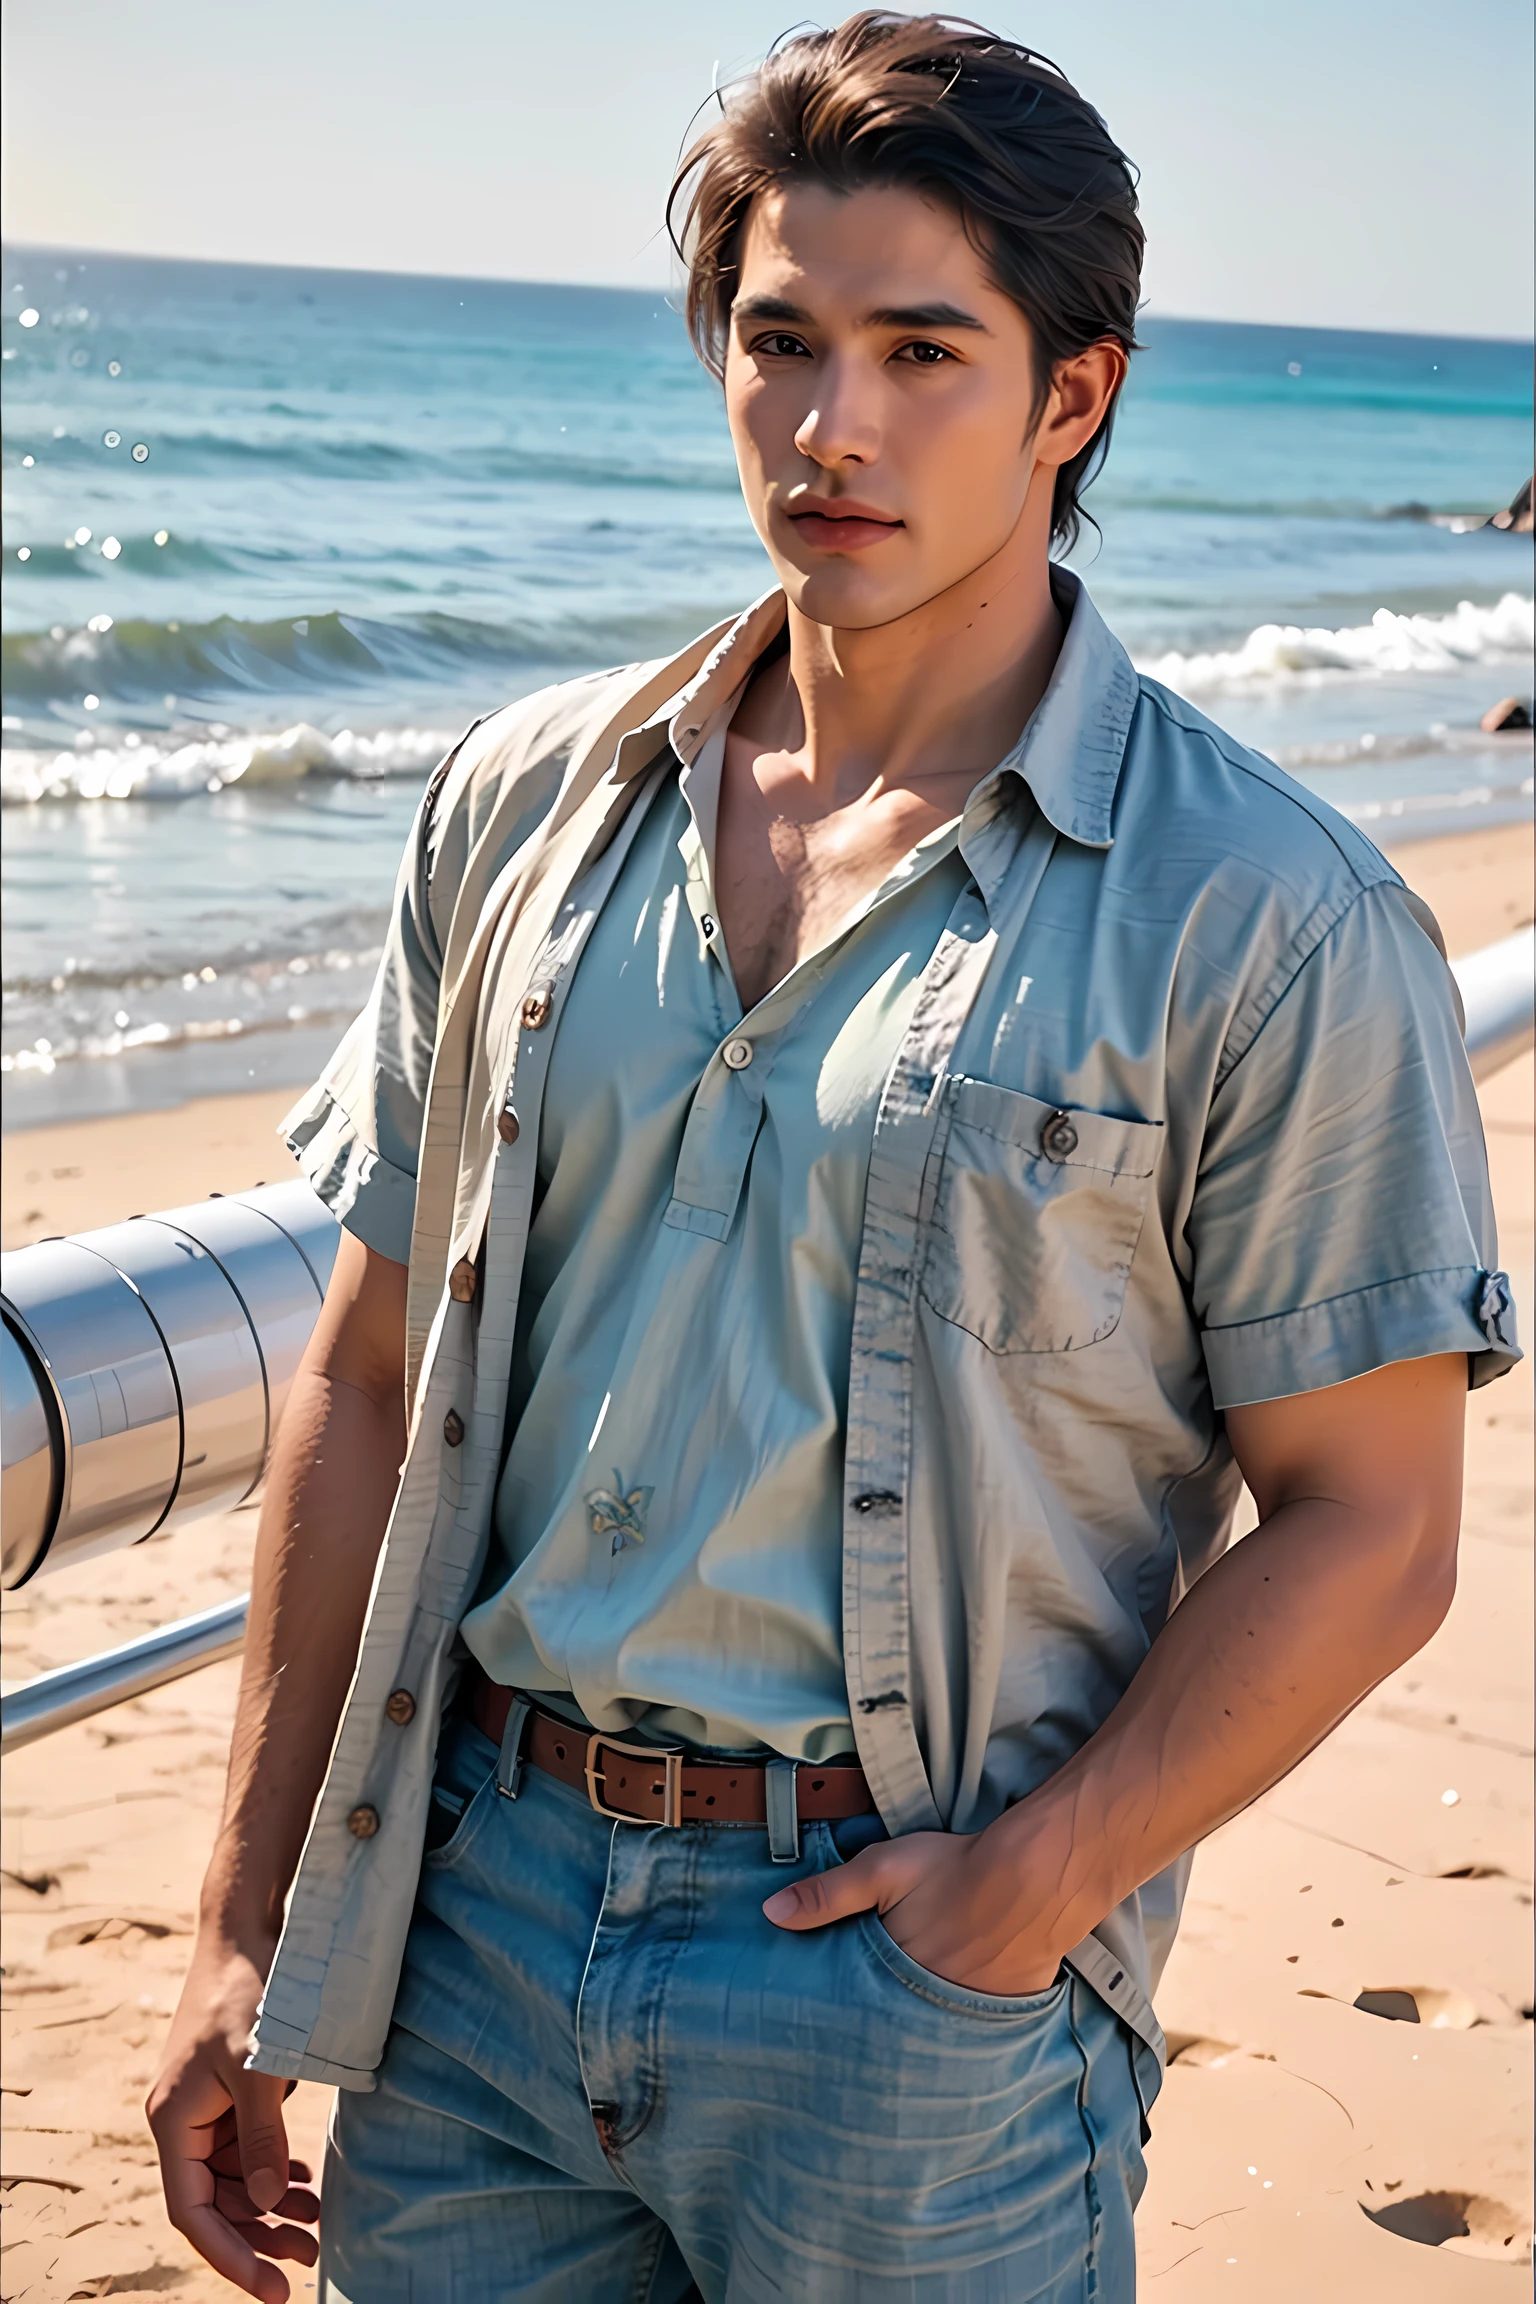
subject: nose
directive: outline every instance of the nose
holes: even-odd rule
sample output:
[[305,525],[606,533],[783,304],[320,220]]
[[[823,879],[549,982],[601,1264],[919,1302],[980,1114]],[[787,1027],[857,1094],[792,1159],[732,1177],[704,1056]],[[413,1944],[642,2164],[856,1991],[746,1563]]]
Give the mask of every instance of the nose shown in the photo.
[[848,465],[867,466],[879,460],[880,432],[877,408],[878,385],[866,362],[830,358],[819,365],[816,376],[816,403],[806,414],[793,436],[797,451],[824,470]]

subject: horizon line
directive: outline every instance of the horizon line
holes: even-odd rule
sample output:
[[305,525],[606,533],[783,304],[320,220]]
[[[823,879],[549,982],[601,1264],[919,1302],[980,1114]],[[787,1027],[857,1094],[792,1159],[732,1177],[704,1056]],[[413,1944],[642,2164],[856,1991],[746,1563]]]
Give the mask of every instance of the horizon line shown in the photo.
[[[117,249],[0,237],[0,254],[9,255],[172,264],[253,271],[279,271],[342,278],[361,278],[551,289],[658,298],[678,315],[672,288],[615,281],[572,281],[507,274],[400,269],[377,265],[299,263],[273,259],[197,256],[141,249]],[[1425,341],[1498,344],[1536,350],[1534,334],[1501,335],[1490,332],[1356,326],[1285,319],[1253,320],[1158,309],[1146,301],[1137,316],[1195,325],[1306,331],[1310,333],[1403,338]]]

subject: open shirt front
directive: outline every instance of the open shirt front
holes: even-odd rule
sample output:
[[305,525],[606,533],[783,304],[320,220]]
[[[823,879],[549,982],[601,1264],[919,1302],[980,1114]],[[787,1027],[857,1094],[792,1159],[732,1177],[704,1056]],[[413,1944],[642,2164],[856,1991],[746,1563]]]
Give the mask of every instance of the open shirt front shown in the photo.
[[[1518,1357],[1452,981],[1423,910],[1358,830],[1133,668],[1074,577],[1052,572],[1068,630],[1047,694],[959,832],[965,871],[884,1077],[869,1155],[850,1334],[842,1495],[842,1663],[856,1748],[887,1828],[977,1830],[1052,1774],[1113,1710],[1178,1596],[1224,1548],[1239,1484],[1222,1410],[1338,1383],[1396,1360],[1463,1351],[1478,1384]],[[366,2088],[383,2051],[414,1894],[440,1716],[464,1651],[458,1629],[480,1586],[493,1524],[552,1032],[669,749],[685,768],[785,616],[776,593],[671,661],[569,683],[479,722],[430,784],[401,871],[393,926],[370,1004],[288,1126],[306,1172],[342,1222],[380,1253],[409,1262],[410,1449],[374,1586],[362,1651],[257,2025],[256,2068]],[[1177,1923],[1187,1860],[1131,1895],[1068,1957],[1135,2031],[1162,2052],[1150,1995]]]

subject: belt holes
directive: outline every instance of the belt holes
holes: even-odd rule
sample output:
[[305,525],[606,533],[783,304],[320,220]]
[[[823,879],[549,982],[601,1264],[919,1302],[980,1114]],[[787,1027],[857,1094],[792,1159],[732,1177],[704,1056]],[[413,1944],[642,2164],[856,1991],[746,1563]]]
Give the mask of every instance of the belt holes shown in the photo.
[[811,1790],[819,1792],[824,1787],[825,1779],[817,1779],[812,1782]]
[[706,1795],[706,1805],[714,1805],[716,1796],[714,1795]]
[[554,1747],[557,1758],[563,1761],[566,1757],[566,1748],[564,1744],[557,1742]]
[[737,1785],[737,1779],[730,1779],[730,1788],[735,1789]]

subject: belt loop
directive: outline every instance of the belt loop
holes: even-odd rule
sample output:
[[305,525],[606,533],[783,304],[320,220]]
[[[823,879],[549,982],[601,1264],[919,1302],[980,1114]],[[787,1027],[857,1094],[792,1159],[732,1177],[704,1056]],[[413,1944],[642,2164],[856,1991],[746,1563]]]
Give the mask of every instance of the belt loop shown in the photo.
[[533,1709],[529,1699],[519,1695],[512,1698],[506,1720],[496,1770],[496,1787],[499,1795],[514,1801],[518,1796],[525,1763],[521,1749],[527,1724]]
[[797,1793],[797,1762],[776,1757],[766,1761],[764,1782],[766,1819],[771,1861],[781,1864],[799,1862],[801,1853]]

